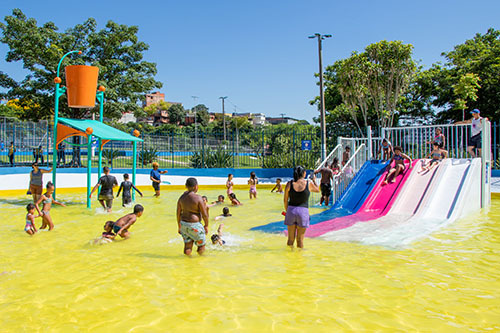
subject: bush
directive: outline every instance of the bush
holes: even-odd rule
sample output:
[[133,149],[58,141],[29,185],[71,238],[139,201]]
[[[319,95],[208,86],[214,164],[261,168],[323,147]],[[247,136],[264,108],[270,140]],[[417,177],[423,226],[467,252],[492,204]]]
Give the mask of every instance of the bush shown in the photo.
[[220,148],[214,151],[208,148],[203,152],[195,152],[190,158],[190,163],[192,167],[197,168],[227,168],[232,167],[232,154],[227,152]]
[[154,147],[151,147],[153,148],[141,150],[139,154],[139,160],[143,165],[149,164],[156,160],[156,159],[158,156],[158,149]]

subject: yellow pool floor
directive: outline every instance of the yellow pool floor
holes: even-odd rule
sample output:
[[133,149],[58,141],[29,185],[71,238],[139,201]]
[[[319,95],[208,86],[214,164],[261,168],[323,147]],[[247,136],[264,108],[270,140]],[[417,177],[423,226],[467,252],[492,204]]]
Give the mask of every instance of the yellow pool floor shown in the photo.
[[[146,189],[144,198],[136,200],[146,208],[144,214],[130,230],[133,234],[129,240],[102,245],[91,245],[92,240],[100,236],[105,220],[117,218],[131,211],[115,202],[115,211],[109,215],[96,208],[86,210],[84,192],[59,193],[59,199],[69,206],[52,208],[55,231],[43,231],[30,238],[23,230],[28,196],[0,197],[0,332],[73,332],[80,331],[103,332],[256,332],[423,331],[433,332],[500,331],[500,200],[494,199],[491,210],[457,222],[405,248],[393,249],[358,244],[306,239],[304,251],[288,249],[285,236],[249,231],[250,227],[281,220],[282,196],[260,189],[257,200],[250,201],[246,190],[235,191],[245,205],[229,209],[234,216],[224,221],[226,246],[208,246],[205,256],[186,257],[182,254],[183,242],[177,231],[175,213],[176,201],[182,190],[163,191],[160,199],[153,198],[151,189]],[[222,189],[204,189],[199,192],[214,201]],[[213,218],[221,213],[222,207],[210,208],[212,233],[218,227]]]

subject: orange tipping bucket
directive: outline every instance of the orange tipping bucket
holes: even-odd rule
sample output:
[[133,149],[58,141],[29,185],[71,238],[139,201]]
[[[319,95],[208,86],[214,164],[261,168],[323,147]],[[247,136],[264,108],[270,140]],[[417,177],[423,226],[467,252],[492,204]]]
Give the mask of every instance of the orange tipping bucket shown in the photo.
[[68,102],[69,107],[76,108],[94,108],[96,101],[96,93],[99,67],[82,65],[65,66],[66,83]]

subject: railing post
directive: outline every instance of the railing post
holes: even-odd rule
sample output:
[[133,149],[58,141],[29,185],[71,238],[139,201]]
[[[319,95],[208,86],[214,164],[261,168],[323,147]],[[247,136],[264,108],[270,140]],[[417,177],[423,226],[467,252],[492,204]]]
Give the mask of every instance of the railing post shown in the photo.
[[171,163],[172,161],[171,166],[171,168],[174,168],[174,158],[175,154],[174,143],[174,138],[175,136],[173,130],[171,133]]
[[368,159],[371,160],[372,158],[372,133],[371,126],[367,126],[367,143],[368,155]]
[[265,151],[264,132],[264,131],[263,129],[261,133],[262,137],[262,168],[264,168]]
[[202,132],[202,146],[201,163],[201,164],[202,169],[204,165],[204,161],[205,145],[205,132]]
[[481,176],[481,208],[485,208],[489,206],[491,201],[491,136],[491,125],[489,121],[483,118],[482,124],[481,139],[482,143],[481,158],[482,169]]
[[235,168],[235,146],[234,129],[232,132],[232,158],[233,156],[232,161],[232,168]]

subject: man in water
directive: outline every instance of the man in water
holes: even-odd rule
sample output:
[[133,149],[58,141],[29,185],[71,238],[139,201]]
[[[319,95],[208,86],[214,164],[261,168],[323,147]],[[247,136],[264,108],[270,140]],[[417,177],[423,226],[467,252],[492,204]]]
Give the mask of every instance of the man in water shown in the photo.
[[[187,178],[185,186],[186,184],[187,191],[182,194],[177,203],[177,213],[178,233],[182,235],[184,242],[184,255],[191,255],[193,244],[195,243],[197,247],[197,251],[200,256],[205,251],[206,235],[208,231],[209,220],[206,205],[200,195],[196,194],[198,190],[198,184],[196,178]],[[201,218],[204,222],[204,225],[201,224]]]
[[321,183],[320,187],[322,196],[320,200],[320,206],[324,201],[326,206],[330,205],[329,204],[331,192],[331,187],[332,189],[331,182],[333,179],[334,174],[332,170],[326,163],[324,168],[320,168],[314,171],[314,175],[320,173],[321,175]]
[[109,175],[110,171],[108,166],[103,168],[104,175],[100,178],[98,182],[94,187],[91,192],[89,198],[91,198],[93,193],[97,189],[100,184],[101,188],[100,190],[98,199],[103,208],[108,212],[111,212],[113,199],[114,199],[113,192],[113,187],[118,186],[118,182],[114,176]]

